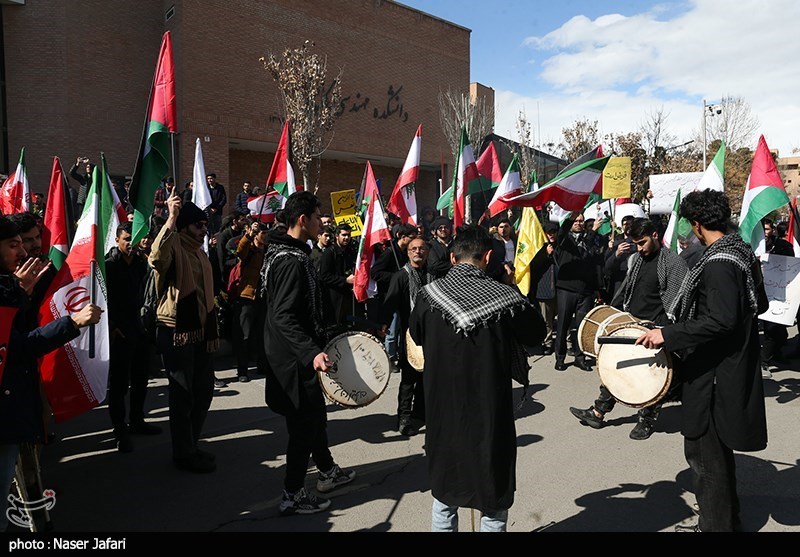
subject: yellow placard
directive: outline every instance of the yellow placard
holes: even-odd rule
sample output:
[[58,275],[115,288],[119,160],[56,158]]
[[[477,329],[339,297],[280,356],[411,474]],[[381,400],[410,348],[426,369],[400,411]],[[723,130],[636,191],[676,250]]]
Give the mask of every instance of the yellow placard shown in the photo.
[[337,225],[343,223],[348,223],[351,227],[351,237],[355,238],[360,236],[362,232],[363,225],[360,217],[354,214],[348,215],[334,216]]
[[631,157],[611,157],[608,161],[603,172],[603,191],[602,195],[604,199],[627,198],[631,197]]
[[355,189],[346,190],[336,191],[331,193],[331,201],[333,212],[333,216],[338,219],[339,216],[348,215],[354,215],[356,211]]

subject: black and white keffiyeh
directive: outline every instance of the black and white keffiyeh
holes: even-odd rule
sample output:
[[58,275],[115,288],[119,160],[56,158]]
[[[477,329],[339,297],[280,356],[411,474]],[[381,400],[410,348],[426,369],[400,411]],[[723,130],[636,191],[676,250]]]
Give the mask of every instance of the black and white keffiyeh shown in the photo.
[[[656,271],[659,284],[659,293],[664,309],[671,308],[687,271],[685,262],[676,253],[664,248],[660,248],[657,255]],[[641,267],[644,261],[640,254],[636,252],[630,256],[628,263],[628,271],[620,289],[623,293],[623,311],[629,311],[632,297]]]
[[702,273],[707,263],[715,261],[726,261],[731,263],[746,274],[746,286],[749,303],[754,315],[758,315],[758,301],[753,271],[757,264],[757,260],[750,245],[744,242],[738,233],[732,233],[724,236],[707,247],[702,256],[686,276],[672,304],[667,310],[668,317],[674,321],[684,321],[695,317],[697,303],[696,294]]
[[403,268],[409,278],[409,288],[410,308],[413,312],[417,297],[423,286],[429,284],[435,280],[435,277],[427,271],[427,269],[422,270],[421,272],[413,267],[410,263],[406,263]]
[[[457,264],[450,269],[445,277],[434,281],[422,288],[421,294],[431,307],[441,312],[444,318],[457,332],[466,336],[479,327],[495,323],[507,315],[512,315],[530,306],[530,302],[515,289],[491,278],[479,268],[470,264]],[[512,337],[511,374],[516,381],[527,387],[529,370],[528,355],[523,346]]]

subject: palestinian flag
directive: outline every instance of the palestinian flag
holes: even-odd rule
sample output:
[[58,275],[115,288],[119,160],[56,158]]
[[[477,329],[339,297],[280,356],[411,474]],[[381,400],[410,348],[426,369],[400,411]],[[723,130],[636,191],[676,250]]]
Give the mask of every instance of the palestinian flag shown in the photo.
[[7,215],[18,213],[26,212],[31,209],[31,199],[29,186],[26,171],[24,152],[22,147],[17,168],[4,182],[0,189],[0,212]]
[[289,143],[290,139],[289,128],[289,121],[287,120],[284,125],[280,139],[266,183],[266,192],[273,188],[284,198],[287,198],[298,190],[295,181],[295,176],[290,161],[290,150]]
[[765,240],[761,220],[773,211],[789,203],[788,197],[778,170],[763,135],[761,135],[753,160],[751,170],[744,193],[740,215],[739,232],[744,241],[751,244],[756,255],[762,255],[765,251]]
[[786,240],[792,244],[794,251],[794,257],[800,257],[800,215],[797,208],[797,197],[792,199],[790,206],[790,216],[787,231],[787,235]]
[[148,234],[150,221],[154,208],[154,195],[161,182],[169,172],[171,156],[170,134],[177,132],[176,102],[173,58],[170,32],[166,31],[163,38],[147,109],[147,113],[138,157],[131,182],[129,193],[129,200],[134,209],[134,216],[132,230],[132,244],[136,244]]
[[[486,192],[498,187],[503,177],[503,172],[500,163],[498,153],[492,140],[476,162],[476,167],[480,177],[478,181],[471,184],[468,194],[471,195],[482,192]],[[451,208],[452,197],[452,186],[442,194],[437,201],[437,210],[443,210],[446,208]]]
[[413,140],[404,165],[392,192],[390,199],[387,205],[387,210],[400,217],[402,222],[416,225],[418,221],[415,185],[418,178],[421,148],[421,135],[422,125],[420,124]]
[[61,165],[58,157],[54,157],[47,197],[47,202],[43,219],[42,240],[42,251],[48,253],[48,257],[57,271],[61,268],[66,258],[69,249],[72,224],[68,209],[71,205],[68,190]]
[[372,168],[368,160],[366,172],[366,181],[363,202],[366,207],[363,217],[363,227],[355,266],[353,292],[358,302],[363,302],[377,294],[377,284],[370,278],[370,269],[375,260],[374,245],[391,240],[391,235],[385,219],[383,210],[381,205],[379,192]]
[[479,182],[480,178],[474,158],[473,152],[467,136],[466,129],[462,127],[461,139],[454,170],[452,186],[453,196],[453,226],[455,231],[467,221],[466,208],[466,194],[474,187],[480,187]]
[[508,203],[502,200],[503,196],[510,197],[517,195],[521,192],[521,182],[519,165],[517,156],[515,153],[507,170],[495,192],[488,206],[490,217],[493,217],[510,207]]
[[702,191],[709,189],[716,191],[724,191],[724,169],[725,147],[723,140],[716,154],[704,173],[700,181],[694,191]]
[[276,214],[285,204],[285,199],[275,190],[271,190],[269,193],[256,196],[249,197],[247,204],[251,217],[266,223],[274,223]]
[[110,353],[105,274],[105,249],[108,233],[116,217],[113,207],[112,188],[107,178],[105,157],[101,154],[102,164],[94,168],[92,185],[87,197],[86,208],[79,222],[73,243],[63,265],[54,278],[39,309],[39,325],[44,326],[62,317],[76,313],[91,301],[104,311],[98,324],[80,329],[80,336],[39,359],[42,384],[56,420],[59,423],[81,414],[99,405],[106,397]]

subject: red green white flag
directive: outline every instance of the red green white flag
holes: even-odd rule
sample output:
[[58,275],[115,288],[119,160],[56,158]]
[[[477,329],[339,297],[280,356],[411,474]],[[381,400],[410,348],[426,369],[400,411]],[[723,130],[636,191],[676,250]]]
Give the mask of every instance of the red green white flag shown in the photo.
[[[469,189],[468,194],[471,195],[485,191],[489,191],[499,186],[503,176],[503,172],[494,142],[490,141],[489,146],[485,149],[476,162],[476,166],[480,179],[476,182],[472,182]],[[437,201],[437,210],[451,209],[451,205],[453,197],[451,187],[442,194]]]
[[375,260],[374,245],[391,240],[391,235],[384,214],[380,200],[380,195],[371,165],[368,160],[366,172],[366,180],[363,203],[366,208],[363,215],[363,226],[355,268],[353,290],[356,298],[359,302],[363,302],[377,294],[377,284],[370,278],[370,269]]
[[488,206],[490,217],[494,217],[511,206],[501,198],[505,196],[512,197],[521,193],[521,182],[519,165],[517,156],[515,153],[506,172],[496,190],[493,197]]
[[779,172],[763,135],[759,139],[744,194],[740,215],[739,232],[744,241],[751,244],[756,255],[762,255],[766,249],[763,228],[760,221],[773,211],[789,203],[788,197]]
[[462,127],[459,149],[454,167],[454,172],[452,184],[453,196],[453,225],[455,230],[467,222],[466,207],[466,197],[469,191],[473,188],[480,188],[480,176],[477,169],[472,148],[469,141],[465,127]]
[[420,124],[411,145],[400,175],[395,185],[386,209],[398,216],[402,222],[416,225],[418,221],[415,186],[418,179],[421,148],[421,135],[422,125]]
[[56,271],[61,268],[67,256],[70,242],[69,233],[71,225],[67,205],[69,197],[62,168],[58,157],[54,157],[47,197],[47,202],[43,219],[42,240],[42,251],[46,252]]
[[283,198],[287,198],[298,190],[295,181],[295,176],[290,161],[290,138],[289,121],[287,120],[283,127],[281,136],[266,183],[266,190],[275,189]]
[[174,69],[170,31],[164,33],[147,109],[147,113],[140,148],[129,191],[129,199],[134,211],[132,230],[132,244],[137,244],[150,230],[150,221],[154,208],[154,195],[161,182],[167,175],[170,167],[171,153],[171,143],[170,134],[177,131],[176,103]]
[[31,199],[25,164],[24,151],[24,146],[21,151],[17,168],[4,182],[0,190],[0,211],[4,214],[12,214],[26,212],[30,210],[31,206]]

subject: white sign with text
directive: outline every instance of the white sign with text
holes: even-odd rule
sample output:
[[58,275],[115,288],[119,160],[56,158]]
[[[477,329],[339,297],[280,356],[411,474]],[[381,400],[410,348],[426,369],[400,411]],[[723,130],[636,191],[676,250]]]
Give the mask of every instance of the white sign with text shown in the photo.
[[769,302],[769,309],[758,317],[759,319],[789,326],[794,325],[800,302],[800,258],[768,254],[763,254],[761,258],[765,289]]

